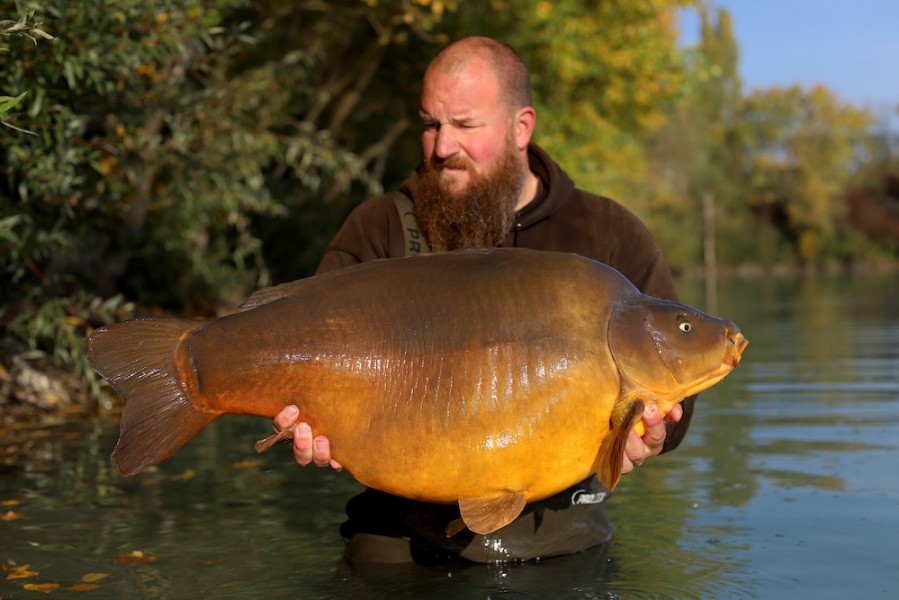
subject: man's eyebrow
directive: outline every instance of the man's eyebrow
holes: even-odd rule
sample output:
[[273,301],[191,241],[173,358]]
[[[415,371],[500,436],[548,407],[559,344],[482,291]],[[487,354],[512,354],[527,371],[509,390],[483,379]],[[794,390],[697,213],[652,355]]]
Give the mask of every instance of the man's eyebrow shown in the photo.
[[[469,123],[476,122],[478,119],[474,115],[462,114],[464,115],[452,116],[448,118],[447,122],[454,124],[463,123]],[[423,110],[419,111],[420,118],[424,121],[438,122],[439,120]]]

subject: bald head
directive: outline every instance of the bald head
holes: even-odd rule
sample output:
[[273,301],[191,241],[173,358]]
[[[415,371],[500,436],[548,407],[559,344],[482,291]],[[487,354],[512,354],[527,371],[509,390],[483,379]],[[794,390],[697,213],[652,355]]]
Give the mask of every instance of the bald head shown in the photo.
[[449,74],[457,74],[476,66],[485,66],[496,78],[503,101],[513,110],[532,105],[531,83],[528,70],[523,60],[510,46],[494,39],[483,37],[468,37],[449,44],[437,53],[428,68],[428,72],[439,72]]

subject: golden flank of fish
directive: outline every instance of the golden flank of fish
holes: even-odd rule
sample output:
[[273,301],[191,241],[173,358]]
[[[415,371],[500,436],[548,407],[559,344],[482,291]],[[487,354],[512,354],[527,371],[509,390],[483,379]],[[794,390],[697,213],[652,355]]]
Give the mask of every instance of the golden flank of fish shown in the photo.
[[300,407],[300,418],[330,439],[333,457],[364,485],[416,500],[459,504],[464,525],[478,533],[491,533],[515,519],[527,502],[545,498],[595,473],[610,490],[618,484],[627,434],[642,415],[645,403],[655,403],[664,415],[677,402],[718,382],[737,365],[747,342],[733,322],[708,316],[693,308],[643,295],[615,269],[577,255],[514,249],[446,253],[367,263],[258,291],[233,315],[206,321],[165,318],[141,318],[97,330],[89,337],[89,357],[94,367],[125,398],[120,437],[112,457],[123,474],[134,474],[171,456],[216,417],[228,413],[272,417],[290,403]]

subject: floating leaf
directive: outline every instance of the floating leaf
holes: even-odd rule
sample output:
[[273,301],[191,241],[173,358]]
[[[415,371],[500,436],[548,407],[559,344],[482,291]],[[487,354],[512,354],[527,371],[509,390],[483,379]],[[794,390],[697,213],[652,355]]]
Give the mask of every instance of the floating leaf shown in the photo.
[[108,576],[108,573],[88,573],[81,577],[81,581],[87,583],[94,583],[103,579]]
[[67,591],[84,592],[89,591],[93,591],[101,587],[97,584],[93,583],[79,583],[63,588],[63,589]]
[[20,505],[20,501],[16,499],[9,499],[1,502],[0,501],[0,506],[16,506]]
[[16,570],[8,574],[6,578],[8,580],[12,580],[29,578],[34,577],[40,575],[40,572],[30,571],[20,571]]
[[0,514],[0,521],[9,521],[22,518],[25,516],[23,514],[12,511],[7,511],[6,513]]
[[29,569],[31,564],[25,564],[13,568],[11,572],[7,576],[7,580],[21,579],[28,578],[36,576],[40,574],[39,572],[31,571]]
[[171,476],[171,479],[175,481],[180,480],[188,480],[194,478],[196,475],[196,471],[192,469],[187,469],[179,474]]
[[260,461],[256,460],[245,460],[241,461],[231,464],[235,468],[247,468],[256,467],[260,465]]
[[46,583],[42,584],[26,584],[24,587],[25,590],[33,591],[37,591],[45,593],[49,593],[54,590],[59,588],[61,584],[55,583]]
[[130,553],[123,555],[117,555],[116,560],[123,564],[134,564],[136,563],[141,564],[156,561],[156,556],[151,554],[146,554],[139,550],[135,550]]

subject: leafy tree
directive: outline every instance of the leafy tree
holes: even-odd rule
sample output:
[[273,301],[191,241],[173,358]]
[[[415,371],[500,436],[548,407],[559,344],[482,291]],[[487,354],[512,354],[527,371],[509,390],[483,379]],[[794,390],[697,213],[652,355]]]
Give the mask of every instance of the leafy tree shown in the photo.
[[[365,2],[344,2],[323,13],[320,1],[291,6],[309,17],[308,34],[288,50],[267,54],[266,25],[279,5],[232,0],[211,4],[193,0],[169,0],[72,3],[60,0],[40,4],[35,15],[57,39],[35,44],[21,37],[2,37],[7,55],[0,72],[0,89],[16,100],[18,113],[6,120],[19,129],[0,127],[0,268],[3,278],[0,323],[7,358],[23,350],[46,352],[58,363],[75,364],[84,377],[91,374],[83,355],[82,338],[89,326],[128,314],[121,295],[112,305],[91,299],[121,292],[143,304],[202,314],[235,306],[250,289],[270,282],[261,240],[254,230],[257,218],[282,217],[289,211],[282,198],[298,203],[355,184],[370,192],[379,186],[366,166],[377,159],[353,151],[326,127],[337,131],[354,82],[350,73],[340,75],[351,84],[336,95],[337,102],[321,95],[320,81],[340,78],[321,73],[331,47],[316,40],[344,39],[341,34],[368,22],[363,38],[379,40],[370,23],[385,21],[395,29],[419,26],[426,19],[406,21],[394,7],[377,11]],[[324,106],[331,108],[325,128],[309,115]]]
[[843,251],[849,258],[864,261],[877,261],[899,257],[899,132],[896,128],[894,115],[899,115],[899,104],[893,110],[893,114],[881,114],[878,122],[873,131],[871,147],[874,156],[862,166],[850,189],[846,192],[843,198],[848,224],[851,228],[843,240]]
[[840,196],[849,187],[856,172],[871,157],[873,116],[870,112],[839,101],[831,91],[821,85],[806,89],[796,86],[755,91],[744,99],[740,114],[740,134],[745,153],[745,175],[743,182],[748,204],[756,213],[763,224],[774,229],[790,254],[802,261],[838,258],[844,254],[838,243],[845,234],[844,207]]
[[[8,39],[13,38],[22,38],[30,40],[35,43],[40,39],[55,39],[40,28],[40,24],[32,22],[33,10],[28,10],[16,21],[6,19],[0,20],[0,55],[9,53]],[[15,112],[29,92],[25,91],[14,97],[0,94],[0,124],[19,132],[32,134],[34,133],[17,127],[7,121],[5,117]]]
[[838,100],[826,87],[757,90],[744,98],[738,71],[738,46],[727,10],[718,10],[714,16],[705,6],[699,8],[701,23],[700,39],[687,61],[687,91],[667,122],[647,136],[645,148],[657,177],[650,221],[675,266],[693,265],[702,260],[702,198],[707,195],[715,200],[717,246],[719,261],[726,264],[838,260],[867,253],[871,243],[855,226],[863,201],[856,195],[852,207],[857,218],[847,220],[845,193],[855,183],[861,168],[870,173],[876,163],[885,163],[894,154],[885,136],[873,130],[873,114]]
[[[285,210],[283,214],[254,216],[254,229],[265,242],[262,252],[276,282],[308,275],[316,265],[322,251],[350,209],[380,186],[395,187],[419,161],[417,118],[420,78],[429,59],[448,37],[432,31],[455,5],[451,3],[420,1],[410,3],[344,0],[326,2],[255,2],[240,14],[249,20],[260,41],[241,58],[241,65],[277,64],[283,56],[307,55],[311,59],[301,72],[291,67],[283,69],[278,82],[289,99],[283,106],[284,114],[312,130],[318,131],[355,155],[365,177],[358,180],[342,175],[316,185],[297,186],[281,177],[281,170],[272,171],[267,183],[269,190]],[[298,231],[306,236],[302,245],[297,240]]]
[[462,23],[468,30],[493,35],[507,42],[520,51],[531,69],[539,118],[536,138],[564,167],[581,187],[619,199],[644,216],[649,214],[648,190],[651,173],[639,143],[643,133],[660,123],[682,93],[685,80],[684,55],[677,46],[677,11],[694,4],[690,1],[668,0],[634,0],[627,2],[594,2],[586,0],[565,0],[558,2],[532,2],[525,0],[493,1],[492,6],[499,16],[494,21],[481,14],[474,26],[472,14]]
[[740,191],[736,183],[739,177],[741,149],[734,133],[742,92],[738,69],[738,49],[729,13],[722,9],[713,18],[708,9],[702,5],[699,9],[700,37],[698,44],[690,50],[687,59],[685,92],[667,119],[645,137],[644,147],[652,166],[654,192],[650,219],[671,262],[680,267],[696,264],[703,261],[703,197],[707,195],[714,199],[718,237],[727,237],[731,243],[724,248],[722,259],[737,262],[744,256],[736,242],[740,237],[731,237],[745,222],[746,211],[741,207]]

